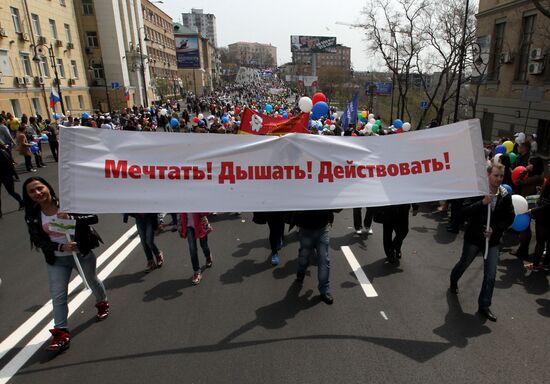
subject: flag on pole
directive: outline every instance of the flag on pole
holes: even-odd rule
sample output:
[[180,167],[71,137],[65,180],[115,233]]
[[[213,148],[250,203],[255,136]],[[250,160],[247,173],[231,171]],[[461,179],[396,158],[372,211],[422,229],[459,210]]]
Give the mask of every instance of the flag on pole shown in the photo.
[[126,88],[125,89],[124,95],[125,101],[129,101],[130,96],[129,94],[129,90],[130,89]]
[[358,108],[358,96],[356,93],[348,103],[340,119],[342,128],[347,131],[350,124],[357,124]]
[[60,102],[61,100],[58,93],[57,92],[54,87],[52,87],[50,95],[50,109],[52,109],[54,108],[56,103]]

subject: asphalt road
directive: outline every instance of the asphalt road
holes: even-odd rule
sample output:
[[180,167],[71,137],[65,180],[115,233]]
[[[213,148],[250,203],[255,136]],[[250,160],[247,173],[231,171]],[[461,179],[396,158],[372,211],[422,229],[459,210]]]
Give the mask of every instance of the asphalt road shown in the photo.
[[[548,364],[550,324],[550,298],[548,272],[525,272],[520,261],[507,253],[516,242],[512,236],[507,236],[499,267],[492,309],[499,318],[497,323],[485,322],[475,314],[482,275],[481,257],[476,260],[461,280],[458,298],[447,293],[450,270],[459,257],[463,237],[447,234],[445,218],[431,205],[422,205],[420,215],[411,218],[410,231],[403,247],[403,258],[399,267],[388,266],[384,261],[380,225],[375,225],[373,236],[353,234],[351,209],[338,213],[331,234],[331,286],[335,302],[331,307],[318,300],[316,266],[312,266],[302,287],[294,283],[298,249],[296,230],[287,235],[279,267],[270,266],[266,226],[251,223],[251,214],[223,214],[210,218],[215,229],[209,239],[214,259],[214,268],[205,271],[201,285],[191,285],[192,270],[186,241],[173,232],[165,232],[155,239],[165,255],[165,267],[145,275],[145,257],[140,245],[129,237],[99,268],[105,274],[112,269],[105,282],[112,308],[110,318],[97,324],[93,299],[89,296],[68,319],[73,337],[70,350],[58,355],[44,351],[38,334],[49,326],[51,311],[31,329],[23,330],[14,346],[0,351],[0,382],[22,383],[204,383],[550,383]],[[17,203],[3,190],[3,217],[0,221],[1,257],[0,279],[0,341],[5,347],[7,338],[49,300],[45,263],[42,254],[31,250],[22,213],[17,211]],[[106,242],[96,253],[100,255],[134,225],[123,223],[121,214],[102,215],[96,228]],[[348,246],[379,296],[367,298],[343,251]],[[37,172],[57,186],[57,168],[48,155],[48,167]],[[20,361],[22,366],[12,378],[7,372]],[[70,297],[77,301],[81,286]],[[27,352],[31,359],[20,358]],[[111,264],[118,257],[119,266]]]

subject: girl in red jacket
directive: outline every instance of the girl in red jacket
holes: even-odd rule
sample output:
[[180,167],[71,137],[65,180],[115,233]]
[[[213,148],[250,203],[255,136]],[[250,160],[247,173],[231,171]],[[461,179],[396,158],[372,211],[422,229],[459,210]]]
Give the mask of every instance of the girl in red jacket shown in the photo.
[[207,218],[206,213],[180,213],[180,237],[188,239],[189,249],[194,273],[192,278],[192,282],[194,285],[198,285],[202,278],[201,270],[198,258],[198,252],[196,239],[198,238],[206,260],[206,268],[212,267],[212,258],[208,243],[208,235],[212,230]]

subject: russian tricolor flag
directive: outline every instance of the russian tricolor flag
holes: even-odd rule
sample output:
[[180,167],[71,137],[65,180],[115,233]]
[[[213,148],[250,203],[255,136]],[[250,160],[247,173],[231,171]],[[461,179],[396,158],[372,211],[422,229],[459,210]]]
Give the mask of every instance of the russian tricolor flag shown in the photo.
[[56,103],[60,102],[61,100],[56,90],[52,87],[50,95],[50,108],[52,109],[54,108]]

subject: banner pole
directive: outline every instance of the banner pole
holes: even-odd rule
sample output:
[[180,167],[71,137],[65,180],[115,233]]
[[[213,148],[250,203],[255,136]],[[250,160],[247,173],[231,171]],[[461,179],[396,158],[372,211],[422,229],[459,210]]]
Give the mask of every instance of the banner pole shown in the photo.
[[[489,203],[488,206],[487,221],[486,225],[486,229],[487,231],[490,227],[491,208],[491,203]],[[485,241],[485,247],[484,260],[487,260],[488,255],[489,243],[489,238],[486,238]]]
[[[76,266],[81,277],[84,283],[86,289],[91,289],[86,279],[77,255],[75,251],[72,251],[73,258]],[[71,241],[71,238],[69,233],[66,233],[66,237],[69,242]]]

